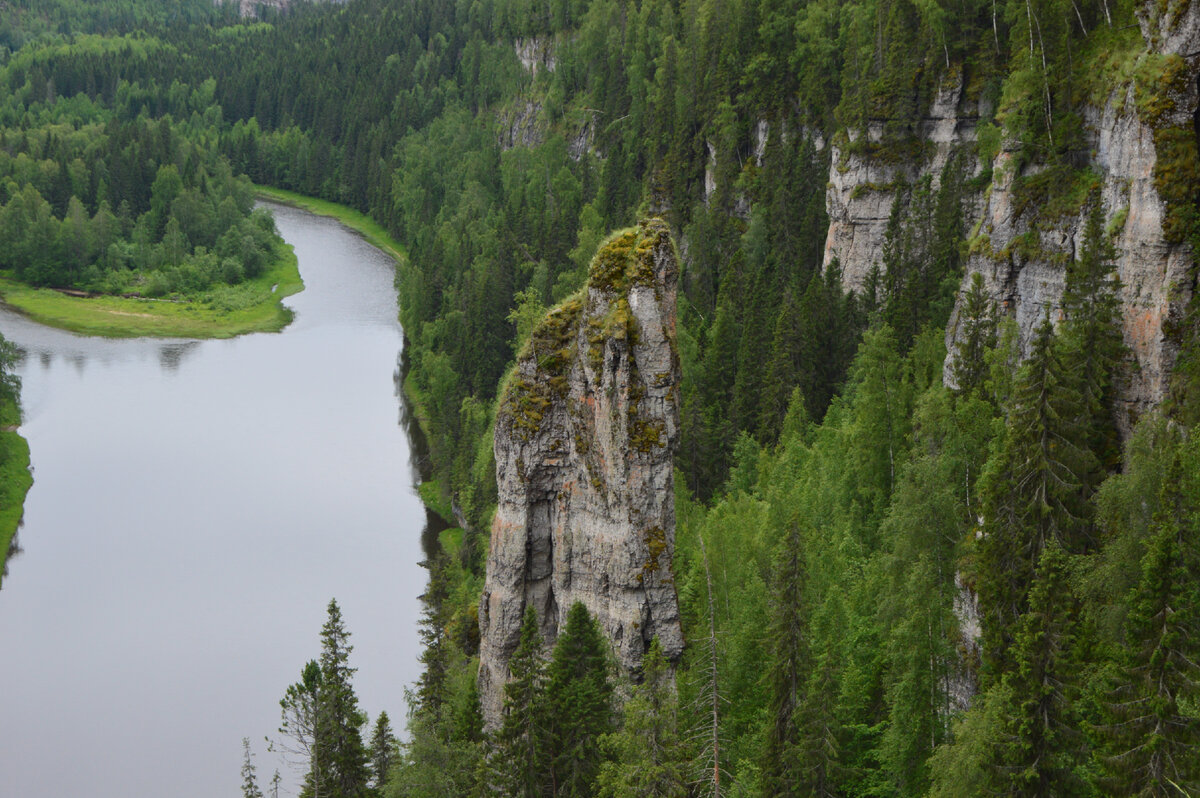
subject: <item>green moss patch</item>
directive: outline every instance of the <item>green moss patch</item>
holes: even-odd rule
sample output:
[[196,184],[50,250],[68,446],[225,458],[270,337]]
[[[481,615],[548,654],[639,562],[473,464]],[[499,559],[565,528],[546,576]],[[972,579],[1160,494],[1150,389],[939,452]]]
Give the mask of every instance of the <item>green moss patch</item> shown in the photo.
[[[606,341],[623,341],[629,347],[637,343],[637,325],[629,305],[627,293],[634,286],[652,287],[656,285],[655,251],[671,243],[669,228],[662,220],[652,219],[612,235],[599,248],[590,265],[588,282],[584,289],[550,311],[531,333],[530,340],[519,356],[519,367],[503,384],[501,406],[512,420],[513,426],[525,440],[538,431],[553,403],[566,396],[568,374],[576,356],[579,328],[585,309],[587,292],[593,290],[614,294],[604,315],[588,318],[583,332],[588,345],[587,361],[593,370],[601,368]],[[663,443],[665,431],[660,423],[640,422],[637,418],[637,396],[631,399],[630,429],[635,438],[634,444],[641,452]],[[590,447],[577,439],[576,448],[582,452]],[[531,359],[534,367],[532,375],[526,365]]]
[[1156,189],[1166,204],[1167,212],[1163,224],[1164,237],[1170,243],[1180,243],[1200,228],[1200,221],[1197,217],[1197,203],[1200,198],[1200,155],[1190,117],[1183,126],[1170,123],[1178,114],[1179,99],[1187,94],[1190,82],[1194,77],[1185,60],[1177,54],[1163,55],[1148,55],[1139,63],[1134,82],[1136,107],[1139,117],[1152,131],[1156,153],[1154,180]]

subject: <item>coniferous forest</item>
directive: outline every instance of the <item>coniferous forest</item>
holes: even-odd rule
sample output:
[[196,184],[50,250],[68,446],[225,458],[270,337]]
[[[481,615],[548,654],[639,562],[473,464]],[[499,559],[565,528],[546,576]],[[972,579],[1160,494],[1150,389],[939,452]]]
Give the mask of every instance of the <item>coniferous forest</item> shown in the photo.
[[[1184,796],[1200,794],[1200,315],[1194,300],[1162,328],[1178,352],[1163,399],[1134,413],[1123,398],[1137,366],[1127,345],[1114,239],[1126,216],[1106,202],[1086,131],[1109,96],[1126,91],[1152,136],[1166,241],[1200,248],[1200,130],[1168,121],[1198,76],[1196,59],[1150,49],[1142,29],[1168,29],[1196,12],[1192,0],[368,0],[234,6],[199,0],[10,0],[0,13],[0,270],[17,282],[98,293],[237,298],[235,287],[267,267],[278,241],[269,217],[253,210],[253,183],[334,201],[368,214],[407,250],[395,276],[409,365],[405,382],[431,449],[427,493],[463,531],[429,561],[422,662],[400,745],[385,714],[370,728],[352,690],[349,633],[333,601],[317,658],[283,694],[283,730],[311,764],[302,794],[314,796]],[[491,439],[501,383],[541,318],[584,284],[593,255],[611,233],[649,215],[665,218],[681,252],[677,340],[681,366],[674,572],[686,647],[678,663],[651,645],[636,683],[615,668],[601,629],[579,604],[548,650],[529,616],[510,664],[501,726],[484,731],[477,691],[480,592],[497,489]],[[939,175],[863,188],[894,192],[878,263],[853,287],[825,256],[830,173],[847,153],[885,165],[922,161],[929,147],[921,125],[940,91],[953,82],[977,111],[975,139],[954,152]],[[971,218],[978,198],[1004,179],[1020,209],[1045,223],[1078,218],[1080,243],[1057,261],[1063,292],[1022,338],[1014,313],[965,272],[967,258],[992,246]],[[247,748],[244,795],[262,795]],[[0,338],[0,401],[13,394]],[[1042,247],[1037,228],[1018,243],[1025,258]],[[1192,256],[1179,295],[1192,296],[1198,273]]]

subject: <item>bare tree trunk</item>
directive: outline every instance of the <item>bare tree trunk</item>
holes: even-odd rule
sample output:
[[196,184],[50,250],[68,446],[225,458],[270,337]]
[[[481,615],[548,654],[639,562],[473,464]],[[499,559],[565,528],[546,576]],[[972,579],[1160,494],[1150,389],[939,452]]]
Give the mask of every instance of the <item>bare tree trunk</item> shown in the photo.
[[1072,0],[1072,5],[1075,12],[1080,25],[1081,30],[1084,36],[1088,35],[1087,34],[1087,30],[1084,22],[1079,8],[1075,1],[1076,0]]
[[997,21],[996,0],[993,0],[992,5],[992,17],[994,42],[997,55],[1001,54],[1001,50],[998,38],[998,26]]

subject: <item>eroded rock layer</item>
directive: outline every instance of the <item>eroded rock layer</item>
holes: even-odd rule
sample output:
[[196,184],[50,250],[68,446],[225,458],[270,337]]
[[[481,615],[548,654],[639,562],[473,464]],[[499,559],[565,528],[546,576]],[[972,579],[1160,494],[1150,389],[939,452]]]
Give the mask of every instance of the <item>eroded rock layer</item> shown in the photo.
[[[1164,194],[1162,189],[1188,185],[1200,136],[1200,3],[1182,4],[1180,12],[1164,13],[1157,3],[1144,2],[1138,17],[1146,49],[1136,64],[1140,76],[1119,84],[1083,114],[1089,149],[1076,155],[1098,180],[1122,288],[1124,337],[1136,363],[1118,388],[1123,428],[1164,399],[1178,347],[1170,331],[1178,322],[1195,286],[1189,271],[1196,257],[1178,227],[1191,199]],[[910,155],[877,145],[883,135],[883,121],[835,141],[826,200],[830,220],[825,249],[825,267],[837,260],[846,289],[862,290],[873,267],[882,269],[887,224],[902,185],[912,185],[925,176],[936,182],[949,157],[970,154],[969,176],[991,175],[963,198],[970,248],[958,301],[960,306],[975,273],[980,273],[995,304],[1018,323],[1024,349],[1047,310],[1057,319],[1067,263],[1082,249],[1086,207],[1050,208],[1021,196],[1015,178],[1030,178],[1043,168],[1022,155],[1016,142],[1003,140],[996,155],[985,162],[976,159],[977,123],[991,112],[965,93],[960,79],[950,77],[917,127]],[[946,332],[951,358],[960,331],[957,309]],[[949,357],[944,377],[952,385]]]
[[671,566],[675,528],[672,463],[678,432],[679,364],[675,341],[675,313],[678,261],[667,225],[656,218],[611,238],[594,257],[586,289],[553,310],[534,332],[503,392],[494,437],[498,494],[480,614],[481,646],[479,689],[485,724],[494,727],[499,721],[510,656],[516,648],[525,607],[535,608],[545,645],[552,646],[573,602],[582,601],[599,621],[612,644],[619,665],[634,674],[650,641],[657,636],[670,659],[679,656],[683,643]]

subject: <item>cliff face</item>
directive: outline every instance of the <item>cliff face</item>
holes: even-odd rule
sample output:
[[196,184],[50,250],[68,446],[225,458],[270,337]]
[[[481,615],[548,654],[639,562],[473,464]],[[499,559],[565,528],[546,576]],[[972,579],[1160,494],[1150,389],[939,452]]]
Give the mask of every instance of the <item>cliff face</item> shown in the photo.
[[[239,11],[242,17],[257,16],[262,10],[286,10],[292,5],[292,0],[237,0]],[[317,2],[345,3],[347,0],[317,0]],[[225,0],[214,0],[214,4],[221,5]]]
[[[1125,340],[1137,362],[1120,391],[1123,427],[1163,399],[1178,347],[1170,335],[1171,322],[1179,318],[1193,290],[1187,270],[1195,255],[1173,228],[1171,216],[1180,199],[1160,195],[1166,158],[1195,160],[1197,129],[1197,59],[1200,55],[1200,10],[1193,2],[1179,15],[1159,14],[1156,4],[1148,3],[1139,20],[1147,51],[1141,58],[1151,83],[1129,81],[1084,114],[1090,152],[1080,154],[1098,175],[1122,286]],[[1018,322],[1024,348],[1047,309],[1056,315],[1063,289],[1066,263],[1081,249],[1086,209],[1078,208],[1052,219],[1039,204],[1023,201],[1016,188],[1018,152],[1006,141],[991,164],[974,163],[974,175],[988,165],[993,176],[990,186],[964,200],[964,214],[973,232],[959,299],[960,305],[974,273],[980,273],[996,305]],[[952,83],[942,88],[918,131],[923,148],[917,157],[881,158],[854,141],[835,143],[826,202],[830,220],[824,261],[839,260],[846,288],[860,289],[873,266],[882,264],[886,227],[897,193],[897,180],[911,184],[926,174],[936,181],[949,156],[974,145],[977,121],[987,110],[965,100],[960,86]],[[945,336],[951,355],[957,340],[959,311],[956,307]],[[867,130],[868,140],[878,139],[880,130]],[[1027,178],[1039,167],[1024,167]],[[948,358],[945,379],[952,384]],[[1147,94],[1158,95],[1148,104]]]
[[919,141],[924,145],[919,153],[887,151],[880,155],[883,124],[875,122],[864,132],[856,132],[834,140],[826,196],[826,207],[829,219],[822,267],[828,268],[835,259],[839,261],[844,287],[861,291],[873,266],[881,265],[887,225],[901,183],[912,184],[929,175],[936,190],[945,166],[956,151],[974,144],[979,108],[963,108],[961,74],[941,87],[917,131]]
[[525,607],[534,607],[546,646],[552,646],[573,602],[582,601],[601,624],[621,666],[632,673],[655,635],[669,658],[677,658],[683,645],[671,567],[675,528],[672,461],[678,433],[679,365],[675,342],[675,309],[678,263],[667,225],[652,219],[611,239],[594,257],[585,291],[553,310],[533,334],[502,396],[494,437],[498,495],[480,614],[481,640],[479,686],[485,724],[492,728],[499,722],[508,660],[516,647]]

